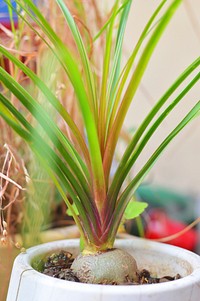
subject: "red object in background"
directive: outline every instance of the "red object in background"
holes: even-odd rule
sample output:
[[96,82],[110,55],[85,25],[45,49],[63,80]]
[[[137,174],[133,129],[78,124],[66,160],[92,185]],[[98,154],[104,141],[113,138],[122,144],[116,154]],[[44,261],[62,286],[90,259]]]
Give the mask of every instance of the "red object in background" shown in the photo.
[[[184,229],[187,225],[182,222],[172,219],[162,210],[158,209],[153,209],[149,214],[150,217],[145,232],[145,237],[151,239],[158,239],[166,237],[177,233]],[[197,243],[197,233],[194,229],[190,229],[182,235],[178,236],[174,239],[167,241],[166,243],[187,249],[193,251],[194,251],[195,248]]]
[[[9,15],[8,5],[2,0],[0,0],[0,24],[7,28],[7,29],[11,29],[10,14]],[[14,9],[13,10],[12,14],[13,22],[14,26],[17,27],[18,25],[18,20],[16,12],[14,10],[15,8],[16,10],[17,5],[15,1],[11,0],[11,3]],[[2,28],[0,28],[0,33],[2,30]]]
[[[3,27],[1,27],[0,28],[0,33],[4,33],[4,29],[2,28],[5,27],[6,29],[11,30],[12,30],[11,24],[9,20],[2,20],[4,21],[0,20],[0,23]],[[13,24],[16,29],[18,28],[18,21],[16,20],[14,20]]]

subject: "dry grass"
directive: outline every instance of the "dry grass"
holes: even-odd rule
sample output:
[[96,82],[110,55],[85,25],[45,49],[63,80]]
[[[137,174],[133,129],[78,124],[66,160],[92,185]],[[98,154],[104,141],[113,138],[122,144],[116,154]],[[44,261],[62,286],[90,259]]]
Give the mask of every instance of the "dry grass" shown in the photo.
[[0,188],[1,186],[0,195],[0,232],[3,236],[1,239],[2,243],[6,243],[9,232],[12,235],[16,233],[18,226],[21,222],[22,205],[24,196],[23,197],[24,186],[26,182],[26,173],[23,160],[19,159],[18,155],[15,150],[11,150],[11,149],[6,143],[1,150],[0,162],[2,167],[0,174]]

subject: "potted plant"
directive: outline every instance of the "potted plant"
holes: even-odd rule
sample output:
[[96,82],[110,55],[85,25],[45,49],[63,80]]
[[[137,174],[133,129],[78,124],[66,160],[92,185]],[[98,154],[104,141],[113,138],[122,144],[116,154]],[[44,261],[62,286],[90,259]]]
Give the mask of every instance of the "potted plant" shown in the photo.
[[[161,1],[159,5],[147,23],[130,57],[121,71],[121,57],[124,32],[132,0],[114,1],[109,18],[93,40],[93,43],[104,34],[106,39],[103,55],[101,77],[84,44],[77,26],[68,8],[62,0],[56,0],[66,20],[77,48],[78,58],[74,59],[68,47],[55,32],[31,0],[21,1],[17,0],[18,13],[23,20],[32,26],[30,19],[38,25],[35,31],[52,52],[57,62],[55,70],[64,70],[74,90],[75,99],[80,111],[81,126],[80,128],[58,98],[38,76],[15,57],[5,47],[0,46],[1,54],[5,56],[21,70],[34,84],[36,93],[34,97],[2,68],[0,68],[0,79],[10,92],[18,98],[22,105],[21,111],[16,110],[9,98],[10,95],[0,94],[0,116],[26,141],[54,182],[60,194],[65,202],[79,229],[81,237],[81,252],[72,265],[73,272],[80,280],[91,284],[66,282],[43,275],[32,268],[34,258],[51,250],[66,249],[78,254],[78,241],[72,241],[49,244],[34,248],[19,256],[15,263],[7,301],[15,299],[21,301],[27,300],[29,292],[34,290],[34,300],[66,300],[66,293],[68,298],[91,300],[151,300],[153,295],[155,300],[197,300],[199,294],[200,270],[200,261],[197,255],[172,247],[137,239],[126,241],[121,240],[114,245],[118,229],[125,213],[132,217],[136,216],[142,212],[146,205],[131,201],[131,197],[161,154],[178,133],[193,119],[199,115],[200,103],[197,103],[167,136],[155,150],[136,175],[128,182],[125,182],[132,168],[143,150],[159,126],[199,79],[199,73],[186,83],[185,82],[200,65],[200,57],[189,65],[157,102],[135,132],[123,155],[114,171],[113,166],[115,152],[125,117],[155,48],[161,36],[182,0]],[[112,286],[108,284],[129,284],[138,279],[138,268],[143,263],[148,268],[153,259],[161,264],[151,268],[155,273],[163,266],[162,274],[168,271],[182,274],[183,278],[175,281],[176,283],[157,284],[150,286]],[[57,114],[68,126],[69,134],[64,136],[54,119]],[[27,110],[35,120],[32,124],[24,118],[22,110]],[[42,93],[45,97],[45,102],[39,102],[37,96]],[[175,98],[167,105],[167,100],[171,97]],[[50,105],[52,114],[47,113]],[[185,259],[189,254],[191,259]],[[10,1],[4,1],[10,5]]]

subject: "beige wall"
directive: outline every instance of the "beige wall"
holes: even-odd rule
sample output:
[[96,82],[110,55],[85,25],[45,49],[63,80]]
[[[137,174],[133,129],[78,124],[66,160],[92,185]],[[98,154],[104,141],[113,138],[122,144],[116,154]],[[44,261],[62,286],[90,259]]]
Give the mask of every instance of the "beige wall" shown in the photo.
[[[188,0],[179,8],[155,51],[142,82],[142,87],[136,95],[135,100],[131,107],[126,123],[127,127],[132,127],[139,124],[140,120],[148,112],[152,105],[162,94],[189,63],[199,56],[200,52],[200,21],[199,17],[200,7],[200,0]],[[157,162],[151,173],[146,180],[185,192],[190,193],[200,194],[200,117],[191,123],[171,144],[168,149]],[[132,48],[137,38],[147,19],[151,14],[153,10],[160,1],[152,0],[134,0],[133,3],[129,20],[125,43],[128,54]],[[190,108],[192,104],[200,100],[200,83],[198,83],[193,90],[185,98],[174,114],[165,121],[161,130],[157,132],[152,143],[149,145],[147,150],[140,161],[140,165],[146,159],[155,146],[186,112]],[[195,17],[193,26],[189,17],[192,13]]]

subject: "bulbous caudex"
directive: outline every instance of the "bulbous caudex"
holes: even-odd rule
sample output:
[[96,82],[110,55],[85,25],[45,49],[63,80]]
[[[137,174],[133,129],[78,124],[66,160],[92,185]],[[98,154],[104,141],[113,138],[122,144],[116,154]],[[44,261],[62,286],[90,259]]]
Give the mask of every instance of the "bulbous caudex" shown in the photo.
[[106,251],[103,251],[92,254],[81,254],[77,256],[72,265],[72,269],[74,273],[79,279],[82,283],[101,284],[126,284],[132,282],[137,282],[137,265],[135,260],[130,254],[123,250],[114,248],[116,249],[110,249]]

